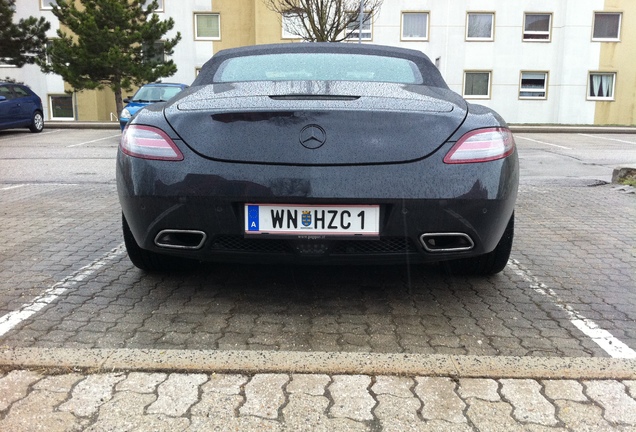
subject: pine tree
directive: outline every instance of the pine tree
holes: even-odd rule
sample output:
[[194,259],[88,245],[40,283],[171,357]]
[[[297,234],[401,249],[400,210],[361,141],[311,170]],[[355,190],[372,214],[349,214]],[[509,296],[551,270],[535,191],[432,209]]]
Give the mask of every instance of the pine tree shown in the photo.
[[44,63],[46,58],[46,46],[47,40],[46,33],[50,28],[50,24],[43,18],[37,19],[33,17],[22,19],[17,23],[13,23],[13,17],[15,13],[15,0],[0,0],[0,61],[4,63],[21,67],[26,64],[40,63]]
[[144,6],[145,0],[57,0],[52,12],[60,20],[61,28],[57,33],[58,38],[53,40],[50,49],[50,63],[45,71],[59,74],[76,91],[87,89],[100,89],[108,86],[114,91],[118,115],[123,108],[122,91],[131,91],[133,85],[137,86],[173,75],[177,70],[175,63],[164,58],[173,53],[174,48],[181,38],[180,32],[170,39],[163,36],[175,26],[172,18],[161,22],[154,12],[159,6],[155,0]]

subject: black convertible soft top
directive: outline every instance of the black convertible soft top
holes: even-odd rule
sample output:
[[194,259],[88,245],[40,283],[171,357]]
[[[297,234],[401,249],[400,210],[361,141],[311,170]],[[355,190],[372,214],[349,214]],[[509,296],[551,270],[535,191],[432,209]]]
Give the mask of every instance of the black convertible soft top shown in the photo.
[[292,53],[326,53],[367,55],[403,58],[411,61],[418,67],[423,79],[422,85],[449,89],[439,71],[425,54],[416,50],[388,46],[368,44],[338,43],[287,43],[285,44],[275,44],[248,46],[224,50],[220,51],[204,64],[198,76],[191,86],[200,86],[214,84],[216,73],[225,60],[235,57]]

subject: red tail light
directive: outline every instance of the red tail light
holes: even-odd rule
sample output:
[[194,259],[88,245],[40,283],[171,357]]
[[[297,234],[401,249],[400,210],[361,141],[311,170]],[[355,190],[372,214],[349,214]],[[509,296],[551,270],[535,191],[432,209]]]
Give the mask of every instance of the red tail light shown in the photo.
[[504,158],[513,153],[515,146],[514,137],[508,128],[488,128],[484,129],[474,130],[463,135],[451,149],[445,157],[444,162],[448,164],[478,163],[496,160]]
[[129,125],[124,129],[120,143],[120,147],[122,152],[130,156],[146,159],[172,161],[180,161],[184,159],[183,155],[173,141],[166,133],[159,129],[154,127],[137,125]]

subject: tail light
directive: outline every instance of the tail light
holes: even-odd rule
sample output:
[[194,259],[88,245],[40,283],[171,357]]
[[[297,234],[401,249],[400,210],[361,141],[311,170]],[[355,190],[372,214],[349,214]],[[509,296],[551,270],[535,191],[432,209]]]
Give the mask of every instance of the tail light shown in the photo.
[[138,125],[128,125],[124,130],[121,138],[120,145],[122,152],[130,156],[146,159],[170,161],[180,161],[184,159],[183,155],[173,141],[166,133],[159,129],[154,127]]
[[514,137],[508,128],[488,128],[484,129],[474,130],[463,135],[451,149],[445,157],[444,162],[448,164],[478,163],[496,160],[504,158],[513,153],[515,146]]

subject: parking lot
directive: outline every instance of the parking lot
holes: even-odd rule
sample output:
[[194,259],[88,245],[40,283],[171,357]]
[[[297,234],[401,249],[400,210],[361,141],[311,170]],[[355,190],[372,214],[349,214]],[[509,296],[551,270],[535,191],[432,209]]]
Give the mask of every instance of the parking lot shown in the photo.
[[614,166],[636,165],[636,134],[515,134],[522,168],[512,258],[503,273],[489,277],[446,277],[433,265],[315,267],[205,264],[193,270],[157,275],[144,273],[129,263],[123,247],[113,165],[119,137],[117,130],[74,130],[46,129],[42,134],[0,131],[0,345],[4,348],[132,349],[349,353],[398,354],[443,354],[494,357],[502,356],[574,358],[636,358],[636,196],[632,189],[609,184]]

